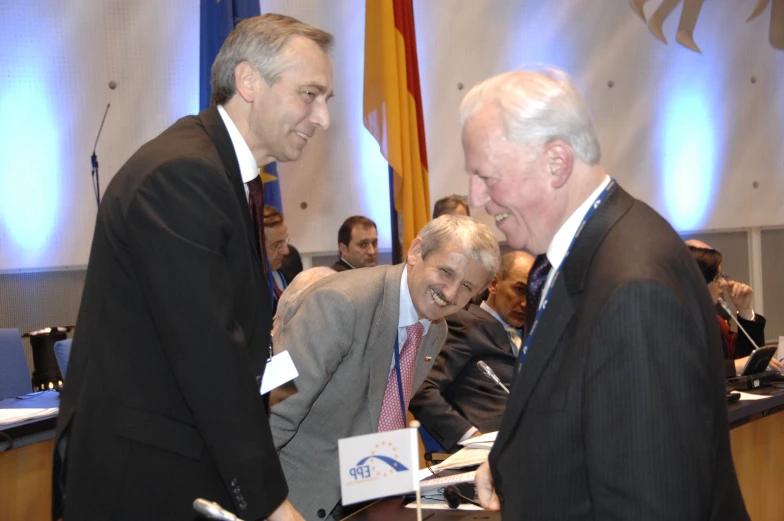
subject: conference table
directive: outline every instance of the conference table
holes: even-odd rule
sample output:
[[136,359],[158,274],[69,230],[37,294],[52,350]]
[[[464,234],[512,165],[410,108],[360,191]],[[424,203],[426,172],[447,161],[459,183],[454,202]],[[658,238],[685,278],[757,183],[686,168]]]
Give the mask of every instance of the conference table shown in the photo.
[[[0,521],[48,521],[51,517],[51,490],[52,462],[58,393],[54,391],[46,391],[25,397],[0,400]],[[784,388],[773,386],[746,392],[741,400],[728,406],[728,415],[733,458],[746,506],[753,521],[780,521],[782,517],[779,482],[784,463],[784,399]],[[390,519],[413,520],[416,514],[415,510],[404,508],[401,498],[393,498],[380,501],[350,516],[350,521],[377,521]],[[486,520],[501,519],[497,514],[480,511],[445,511],[427,510],[423,517],[432,521],[447,520],[451,521]],[[3,418],[15,418],[16,410],[31,409],[37,410],[37,416],[4,423]]]

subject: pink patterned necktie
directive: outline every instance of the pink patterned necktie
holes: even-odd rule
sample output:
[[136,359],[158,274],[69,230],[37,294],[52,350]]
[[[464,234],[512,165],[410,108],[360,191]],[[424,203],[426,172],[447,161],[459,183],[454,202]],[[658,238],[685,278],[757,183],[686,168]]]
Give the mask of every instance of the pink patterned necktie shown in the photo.
[[[400,357],[400,367],[405,406],[407,407],[412,396],[416,357],[424,332],[424,326],[418,322],[406,327],[407,339],[401,350]],[[388,380],[383,400],[378,426],[378,432],[390,431],[405,428],[404,414],[400,409],[400,402],[396,370],[392,368]]]

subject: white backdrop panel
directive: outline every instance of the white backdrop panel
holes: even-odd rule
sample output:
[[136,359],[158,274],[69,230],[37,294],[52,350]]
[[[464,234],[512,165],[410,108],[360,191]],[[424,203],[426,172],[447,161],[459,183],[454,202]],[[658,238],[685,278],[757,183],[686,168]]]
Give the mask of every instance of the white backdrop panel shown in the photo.
[[[415,10],[431,183],[431,201],[448,194],[467,192],[458,121],[458,105],[467,90],[486,77],[522,65],[553,64],[572,74],[591,104],[602,146],[604,165],[631,193],[652,205],[681,230],[717,229],[784,224],[784,53],[768,45],[768,12],[749,24],[744,22],[754,2],[706,1],[694,35],[704,54],[685,49],[673,41],[681,9],[675,10],[663,26],[670,45],[657,41],[623,0],[416,0]],[[0,270],[87,264],[96,208],[89,179],[89,157],[106,102],[112,104],[98,149],[103,187],[132,152],[181,116],[198,109],[199,4],[198,0],[73,2],[0,0],[0,77],[0,134]],[[386,165],[361,121],[365,0],[262,0],[262,10],[292,15],[334,33],[335,99],[331,100],[332,127],[312,140],[299,162],[279,165],[285,212],[293,242],[304,252],[334,251],[338,226],[348,215],[363,213],[378,221],[382,249],[390,247]],[[119,84],[113,92],[106,87],[112,79]],[[659,4],[646,2],[649,15]]]
[[[120,0],[65,2],[52,0],[0,0],[0,78],[0,121],[4,121],[0,131],[0,270],[87,265],[97,207],[90,180],[90,157],[107,102],[111,104],[97,149],[102,191],[119,168],[138,147],[184,115],[198,110],[199,0],[136,0],[132,2]],[[107,88],[110,81],[118,83],[115,91]]]

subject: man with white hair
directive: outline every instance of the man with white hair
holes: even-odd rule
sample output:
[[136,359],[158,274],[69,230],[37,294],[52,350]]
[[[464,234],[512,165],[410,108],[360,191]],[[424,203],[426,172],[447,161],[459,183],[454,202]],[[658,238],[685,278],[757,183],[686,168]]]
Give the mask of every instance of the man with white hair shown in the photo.
[[528,278],[529,325],[503,421],[488,462],[478,469],[476,482],[480,501],[487,509],[501,509],[503,519],[568,520],[622,519],[683,521],[748,519],[731,457],[719,333],[709,293],[690,253],[669,224],[645,204],[633,198],[608,177],[600,163],[600,147],[584,99],[563,72],[549,71],[514,71],[490,79],[473,88],[461,103],[462,135],[472,206],[484,206],[513,248],[524,248],[538,256]]

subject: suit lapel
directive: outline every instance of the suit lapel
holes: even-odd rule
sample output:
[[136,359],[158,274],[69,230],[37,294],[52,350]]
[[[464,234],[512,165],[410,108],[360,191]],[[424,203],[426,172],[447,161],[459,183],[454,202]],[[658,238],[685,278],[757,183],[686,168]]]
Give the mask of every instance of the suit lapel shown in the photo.
[[494,449],[501,450],[514,430],[514,426],[520,418],[540,377],[542,372],[555,351],[558,341],[565,330],[574,313],[573,303],[567,292],[563,277],[558,277],[554,284],[549,302],[538,326],[531,346],[524,363],[516,362],[511,394]]
[[257,235],[252,225],[248,203],[234,147],[224,123],[216,107],[209,107],[198,115],[207,133],[214,143],[220,157],[241,209],[244,218],[246,235],[252,246],[253,253],[261,264],[260,252]]
[[494,344],[510,355],[514,356],[510,339],[504,328],[502,323],[479,306],[471,305],[468,311],[475,316],[482,320],[481,326],[492,340]]
[[617,186],[584,226],[575,241],[568,256],[564,261],[561,271],[555,280],[539,325],[534,333],[533,342],[523,364],[517,362],[511,393],[498,438],[494,445],[494,451],[502,450],[515,426],[522,416],[534,389],[544,369],[557,349],[559,340],[575,314],[575,299],[583,290],[593,257],[607,234],[619,219],[628,212],[635,202],[633,198]]
[[[412,395],[422,383],[432,367],[445,339],[445,322],[443,318],[430,324],[429,332],[423,338],[418,351],[415,363],[415,370],[414,385]],[[429,357],[431,362],[424,362]]]
[[377,334],[369,339],[368,349],[371,362],[368,403],[372,431],[376,432],[393,355],[393,348],[397,332],[397,327],[399,319],[399,306],[401,278],[404,264],[389,267],[385,275],[382,302],[382,307],[375,324],[374,323],[371,330],[376,330]]

